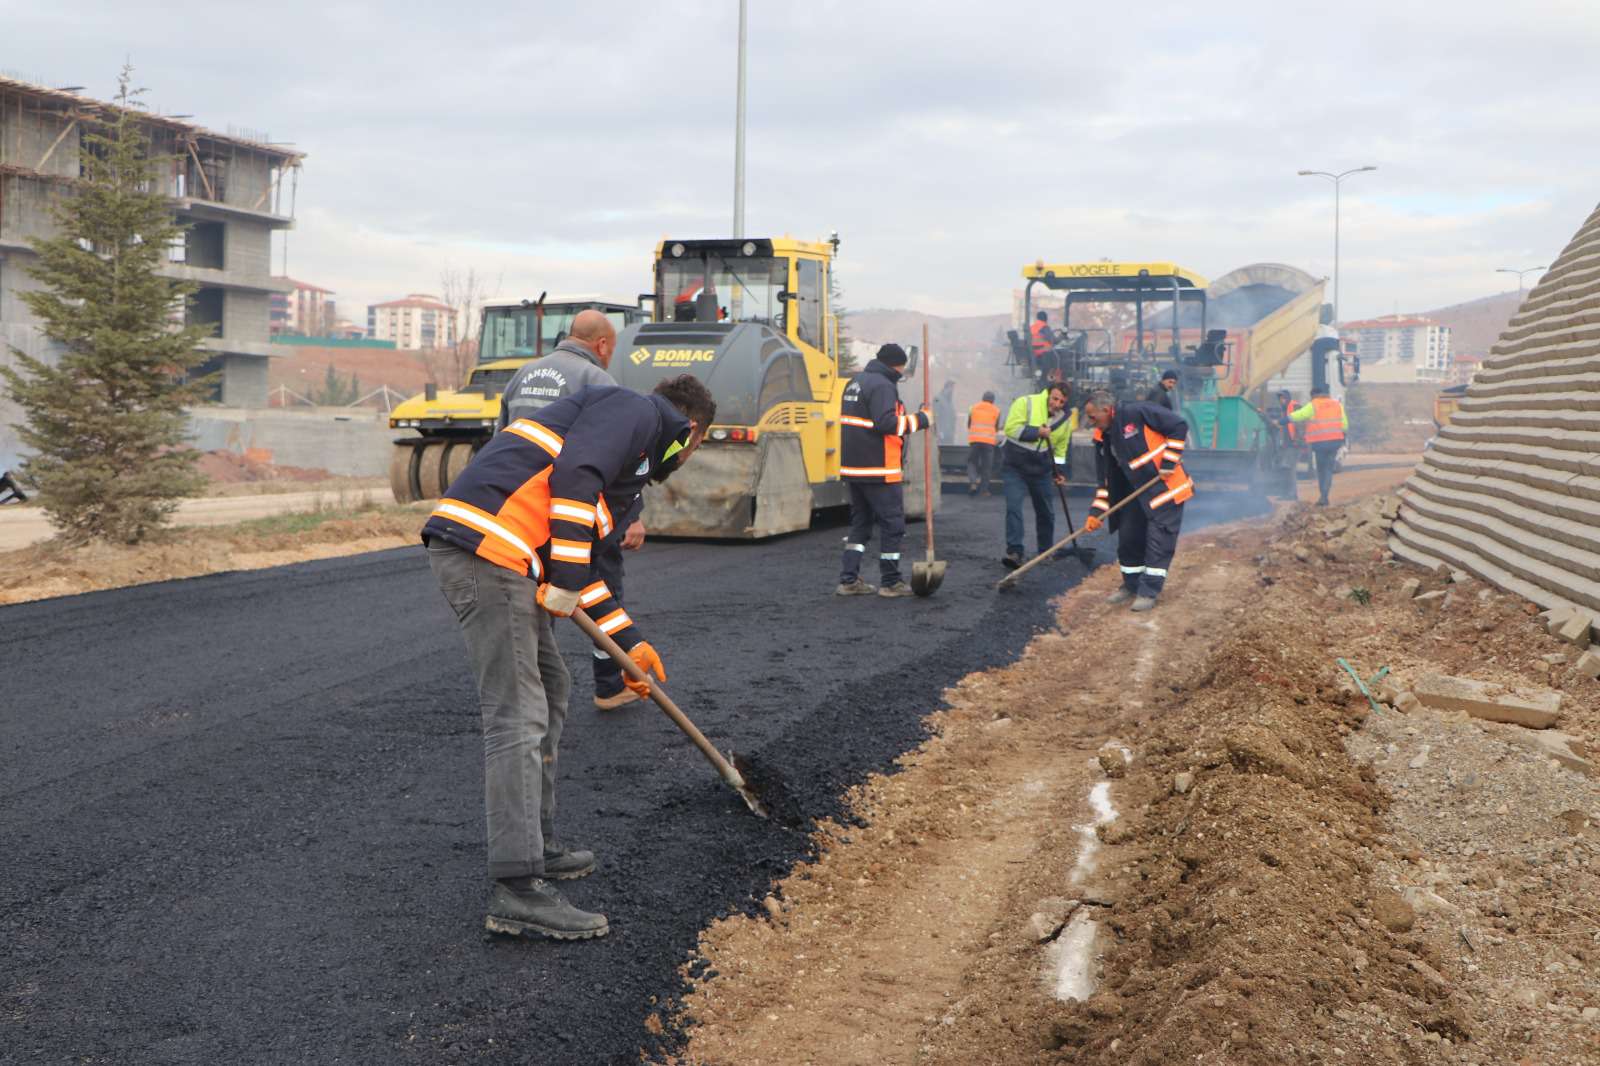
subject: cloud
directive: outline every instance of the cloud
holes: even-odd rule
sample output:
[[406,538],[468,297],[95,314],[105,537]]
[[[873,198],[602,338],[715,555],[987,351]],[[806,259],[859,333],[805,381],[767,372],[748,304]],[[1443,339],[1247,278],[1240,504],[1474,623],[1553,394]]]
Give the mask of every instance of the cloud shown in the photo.
[[[1213,277],[1248,261],[1279,260],[1331,274],[1332,190],[1295,171],[1379,165],[1344,186],[1341,309],[1350,317],[1456,302],[1505,287],[1493,268],[1549,261],[1600,197],[1600,104],[1591,83],[1600,27],[1587,2],[1411,5],[1355,0],[1331,9],[1249,1],[1204,7],[1155,1],[1136,8],[843,0],[787,5],[751,2],[748,215],[750,232],[843,235],[840,271],[850,306],[911,306],[946,313],[1006,310],[1023,262],[1109,257],[1174,259]],[[227,0],[203,6],[82,0],[71,8],[0,0],[0,63],[103,94],[127,55],[157,104],[214,126],[264,128],[308,153],[288,255],[294,274],[335,287],[348,313],[401,292],[434,288],[445,265],[503,276],[509,293],[642,290],[653,245],[665,234],[712,235],[727,230],[731,212],[735,3],[725,0],[653,5],[604,0],[583,5],[283,0],[269,8]]]

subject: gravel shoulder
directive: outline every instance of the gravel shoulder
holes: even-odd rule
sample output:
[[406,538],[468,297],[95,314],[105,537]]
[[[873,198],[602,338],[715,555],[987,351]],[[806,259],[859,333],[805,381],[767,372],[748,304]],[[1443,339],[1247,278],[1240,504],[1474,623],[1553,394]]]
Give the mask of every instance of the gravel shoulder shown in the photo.
[[[1600,748],[1600,686],[1514,597],[1386,561],[1381,529],[1358,504],[1347,508],[1284,507],[1271,521],[1195,532],[1184,539],[1164,604],[1145,622],[1100,604],[1115,577],[1100,573],[1062,598],[1058,632],[1037,637],[1016,665],[963,678],[929,720],[935,734],[917,751],[851,793],[849,816],[817,833],[818,857],[777,883],[764,909],[707,927],[676,1022],[686,1036],[676,1061],[694,1063],[1521,1063],[1600,1063],[1600,783],[1541,754],[1527,729],[1368,702],[1336,661],[1343,657],[1364,679],[1389,666],[1390,697],[1435,672],[1559,692],[1562,729],[1591,751]],[[1092,996],[1058,1000],[1059,952],[1079,920],[1093,920]],[[1119,817],[1095,828],[1088,791],[1103,784]]]

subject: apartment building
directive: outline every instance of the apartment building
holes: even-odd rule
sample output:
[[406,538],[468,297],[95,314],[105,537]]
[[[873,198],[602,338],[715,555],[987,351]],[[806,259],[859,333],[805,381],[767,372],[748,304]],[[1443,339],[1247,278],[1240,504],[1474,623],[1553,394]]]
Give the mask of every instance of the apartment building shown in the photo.
[[[212,335],[202,346],[213,355],[205,371],[221,371],[221,402],[231,406],[266,406],[268,360],[280,352],[269,344],[270,298],[289,291],[288,283],[270,275],[272,232],[293,227],[293,191],[303,154],[260,140],[219,134],[181,120],[141,111],[138,115],[154,157],[169,160],[151,172],[155,187],[170,199],[176,218],[189,227],[184,242],[170,251],[169,274],[199,285],[186,313],[188,321],[211,327]],[[50,207],[59,197],[70,196],[83,171],[81,158],[85,128],[116,111],[115,105],[70,92],[0,76],[0,360],[8,360],[11,345],[47,361],[56,353],[18,294],[39,286],[29,274],[36,259],[28,238],[51,236],[56,230]],[[16,409],[0,399],[0,452],[6,451],[8,430],[18,417]]]
[[1447,381],[1452,374],[1451,329],[1424,317],[1393,315],[1370,320],[1343,323],[1340,336],[1349,344],[1353,342],[1361,362],[1362,381],[1401,383],[1423,381]]
[[410,294],[402,298],[368,306],[367,334],[371,339],[393,341],[398,349],[440,349],[454,347],[458,338],[455,311],[436,297],[424,294]]
[[271,335],[283,334],[310,337],[334,337],[339,322],[334,291],[280,275],[276,280],[290,286],[289,291],[273,293],[270,297]]

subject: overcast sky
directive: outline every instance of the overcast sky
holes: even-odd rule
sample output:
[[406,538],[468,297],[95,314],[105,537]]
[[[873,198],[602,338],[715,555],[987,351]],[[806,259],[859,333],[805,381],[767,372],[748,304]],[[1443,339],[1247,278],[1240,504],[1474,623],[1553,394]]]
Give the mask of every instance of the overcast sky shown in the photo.
[[[839,230],[845,304],[957,314],[1007,311],[1024,262],[1171,258],[1212,278],[1248,262],[1274,260],[1332,274],[1332,186],[1294,172],[1379,166],[1344,183],[1342,318],[1425,309],[1516,287],[1494,268],[1548,264],[1600,198],[1600,9],[1592,0],[1251,2],[1105,4],[750,0],[747,233],[817,237]],[[660,236],[725,236],[731,219],[737,1],[450,3],[278,0],[274,3],[0,0],[0,70],[106,97],[126,56],[154,106],[215,127],[260,129],[307,152],[288,264],[291,275],[336,289],[345,315],[362,322],[366,303],[437,287],[441,269],[472,267],[500,281],[503,294],[643,291]]]

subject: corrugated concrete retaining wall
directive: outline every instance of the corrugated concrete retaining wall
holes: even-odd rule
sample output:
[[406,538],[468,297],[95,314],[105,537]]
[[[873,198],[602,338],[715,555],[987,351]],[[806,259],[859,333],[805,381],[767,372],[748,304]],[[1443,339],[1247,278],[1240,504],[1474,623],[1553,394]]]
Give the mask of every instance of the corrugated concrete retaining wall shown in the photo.
[[1400,492],[1403,504],[1389,544],[1398,556],[1433,568],[1441,563],[1460,568],[1548,608],[1572,606],[1600,615],[1600,210],[1596,209],[1524,302],[1476,376],[1459,409]]

